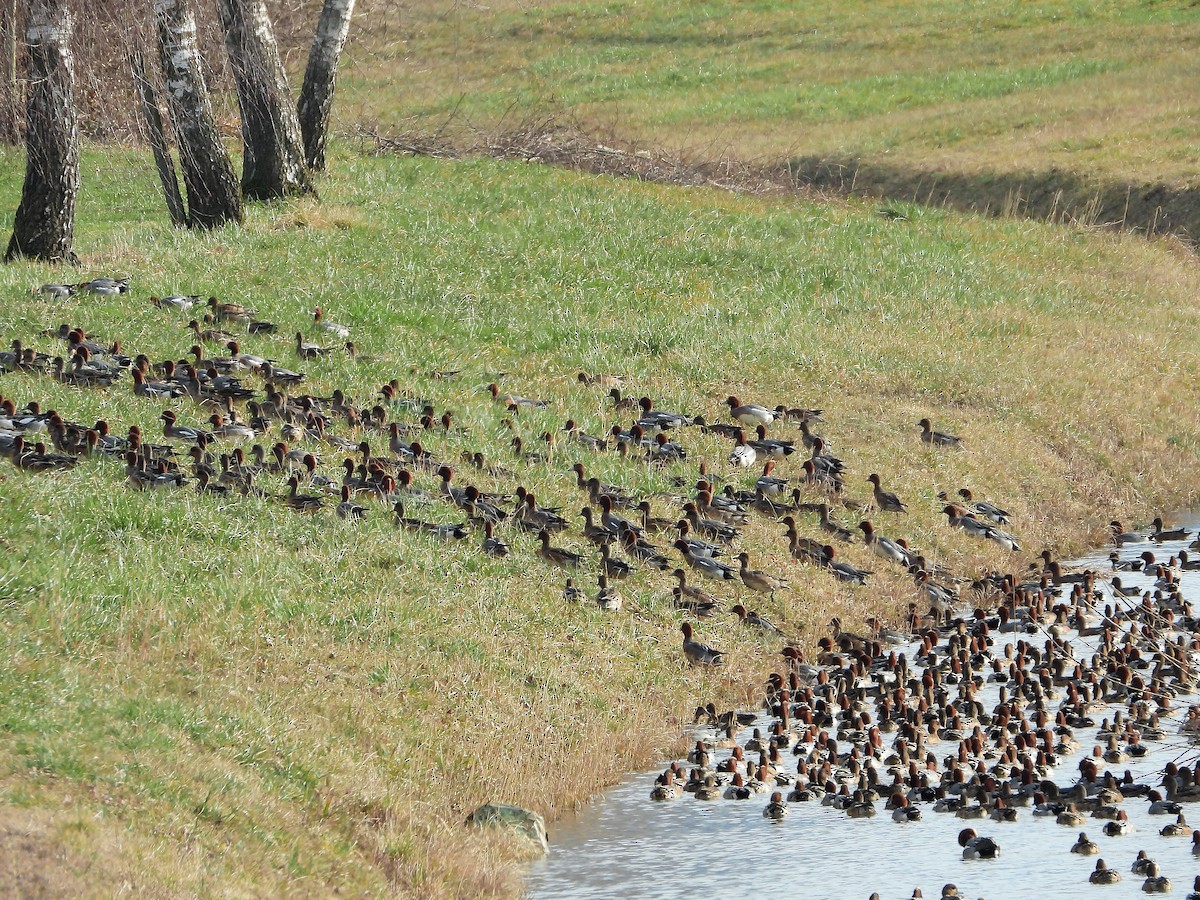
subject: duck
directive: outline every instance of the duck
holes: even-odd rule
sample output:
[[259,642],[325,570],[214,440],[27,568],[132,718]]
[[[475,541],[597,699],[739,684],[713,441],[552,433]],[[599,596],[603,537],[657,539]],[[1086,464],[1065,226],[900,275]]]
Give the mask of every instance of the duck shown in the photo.
[[861,570],[850,564],[835,559],[835,548],[826,544],[823,548],[823,565],[831,571],[836,578],[840,581],[862,585],[866,585],[866,579],[874,573],[868,570]]
[[540,545],[536,551],[538,556],[550,564],[568,568],[578,568],[583,559],[582,555],[561,547],[551,546],[550,541],[550,533],[543,528],[538,534]]
[[484,522],[485,536],[481,547],[483,554],[493,557],[503,557],[509,555],[510,551],[509,545],[505,541],[500,538],[496,537],[494,532],[495,528],[494,523],[489,520]]
[[775,418],[774,411],[764,406],[757,404],[745,404],[737,396],[729,396],[725,402],[729,406],[731,418],[747,426],[753,427],[761,425],[771,425]]
[[691,532],[691,523],[684,518],[675,524],[678,531],[678,539],[686,543],[691,554],[698,557],[718,558],[724,555],[723,549],[717,545],[693,536]]
[[598,452],[606,451],[608,447],[608,438],[601,438],[590,435],[583,431],[574,419],[568,419],[562,431],[567,433],[570,440],[580,444],[591,451]]
[[1073,802],[1067,805],[1066,809],[1059,813],[1056,819],[1056,824],[1072,827],[1078,827],[1084,824],[1086,820],[1084,816],[1078,809],[1075,803]]
[[623,598],[616,588],[609,586],[606,574],[602,574],[597,577],[599,590],[596,599],[597,605],[601,610],[615,612],[621,610],[623,603]]
[[732,581],[739,577],[731,567],[713,558],[695,555],[686,541],[679,538],[673,545],[683,556],[686,563],[701,574],[710,579]]
[[632,565],[622,559],[610,556],[609,544],[601,544],[600,549],[600,568],[603,574],[611,578],[622,580],[628,578],[633,571]]
[[636,423],[646,429],[668,430],[672,428],[680,428],[691,424],[691,420],[680,414],[654,409],[654,402],[648,397],[644,396],[638,400],[638,405],[643,412]]
[[514,520],[518,526],[528,531],[536,532],[545,531],[549,533],[556,533],[566,530],[568,526],[568,522],[559,512],[558,508],[542,507],[537,504],[536,497],[532,492],[524,492],[518,487],[516,502],[517,506],[514,516]]
[[70,286],[74,292],[82,291],[102,296],[115,296],[129,291],[128,278],[116,279],[105,277],[99,277],[88,281]]
[[316,306],[313,311],[314,324],[319,328],[331,334],[335,337],[344,341],[349,339],[350,335],[350,329],[343,325],[325,319],[322,307]]
[[776,418],[785,420],[805,422],[819,422],[823,421],[823,409],[796,407],[790,408],[781,404],[776,407],[774,411]]
[[155,381],[147,381],[143,372],[136,368],[132,370],[133,385],[132,390],[135,396],[144,397],[157,400],[174,399],[182,396],[185,392],[184,388],[177,384]]
[[324,507],[324,501],[321,495],[298,494],[299,478],[295,474],[288,478],[288,492],[283,498],[286,505],[295,510],[308,513],[313,513]]
[[1178,802],[1164,799],[1158,791],[1153,790],[1147,793],[1147,799],[1151,802],[1148,811],[1150,815],[1177,815],[1182,812],[1182,808]]
[[297,332],[295,336],[295,351],[297,356],[302,359],[316,359],[320,357],[328,355],[332,352],[332,348],[320,346],[310,342],[305,341],[301,332]]
[[903,794],[898,794],[893,797],[893,804],[892,817],[893,821],[901,823],[906,822],[914,822],[921,820],[921,812],[919,808],[912,806],[907,798]]
[[253,429],[242,423],[227,421],[219,414],[213,414],[209,420],[212,427],[211,434],[215,437],[235,439],[253,439],[256,435]]
[[747,442],[745,431],[739,431],[736,443],[728,458],[729,463],[745,468],[749,468],[754,465],[758,457],[757,450]]
[[617,533],[594,521],[594,512],[591,507],[585,506],[581,510],[579,515],[585,520],[581,532],[584,538],[598,546],[610,543],[618,538]]
[[772,820],[779,821],[785,818],[788,813],[788,808],[784,800],[781,792],[777,791],[771,794],[769,802],[762,813],[764,817]]
[[1008,805],[1001,797],[997,797],[990,811],[989,816],[993,821],[1004,822],[1016,822],[1019,818],[1019,811],[1016,807]]
[[1145,876],[1148,872],[1151,866],[1155,865],[1154,861],[1149,858],[1145,850],[1139,850],[1134,862],[1131,867],[1131,873]]
[[651,801],[661,802],[675,799],[681,794],[681,786],[674,779],[674,772],[670,768],[658,778],[650,796]]
[[1000,855],[1000,849],[997,843],[991,838],[979,836],[974,829],[968,828],[960,831],[957,839],[959,846],[963,848],[962,855],[964,860],[985,859],[994,859]]
[[1141,589],[1136,586],[1123,584],[1120,576],[1113,576],[1110,583],[1114,595],[1120,597],[1137,597],[1141,595]]
[[876,507],[881,511],[906,513],[907,509],[905,505],[896,494],[882,490],[880,476],[873,472],[866,480],[873,485],[873,495]]
[[991,503],[975,499],[972,491],[964,487],[957,492],[969,510],[983,516],[997,524],[1005,525],[1009,523],[1010,514],[1006,511]]
[[[195,339],[204,343],[213,343],[223,345],[234,339],[234,335],[221,329],[211,328],[203,328],[196,319],[191,319],[185,327],[192,331]],[[211,320],[206,316],[206,323]]]
[[676,589],[680,592],[681,596],[701,606],[714,607],[719,603],[718,599],[702,589],[687,583],[686,574],[683,569],[677,568],[670,574],[677,579],[679,583]]
[[572,578],[567,578],[562,594],[564,600],[570,603],[576,603],[581,602],[584,598],[584,591],[575,585]]
[[631,532],[623,532],[619,537],[622,547],[627,555],[636,560],[643,565],[665,571],[671,568],[670,562],[652,545],[639,539],[637,535]]
[[941,510],[948,518],[948,523],[950,527],[962,529],[972,536],[986,538],[993,528],[985,522],[977,518],[961,507],[955,504],[948,504]]
[[1153,530],[1149,535],[1149,540],[1159,543],[1166,541],[1184,540],[1192,533],[1183,527],[1179,527],[1172,529],[1165,529],[1162,517],[1156,517],[1153,521]]
[[875,805],[865,796],[864,792],[860,790],[856,790],[853,795],[851,802],[845,807],[845,811],[848,817],[853,818],[868,818],[876,816],[877,812]]
[[642,500],[637,505],[636,509],[639,514],[640,527],[643,534],[652,533],[662,533],[676,526],[676,520],[667,517],[653,516],[650,501]]
[[1093,871],[1089,876],[1089,881],[1091,884],[1106,885],[1116,884],[1122,880],[1121,874],[1116,870],[1108,868],[1103,859],[1098,859]]
[[708,645],[694,640],[693,626],[688,621],[681,624],[683,639],[682,649],[686,658],[692,665],[701,666],[721,666],[724,662],[723,653]]
[[748,611],[746,607],[739,603],[732,607],[731,612],[738,617],[741,624],[757,628],[770,635],[781,635],[780,629],[769,620],[756,612]]
[[788,480],[772,475],[777,464],[775,460],[768,460],[764,465],[763,474],[755,481],[755,491],[761,491],[766,498],[775,498],[784,494],[788,487]]
[[871,521],[865,520],[859,523],[859,529],[863,531],[865,544],[878,556],[886,560],[897,563],[906,567],[911,564],[911,557],[908,551],[896,541],[878,534],[875,530]]
[[724,793],[724,799],[731,800],[748,800],[754,792],[747,786],[741,773],[734,773],[731,781]]
[[1100,849],[1098,844],[1090,840],[1084,832],[1080,832],[1077,840],[1074,845],[1069,849],[1071,853],[1083,855],[1095,855],[1099,853]]
[[1124,810],[1119,810],[1116,819],[1107,821],[1103,828],[1103,833],[1107,836],[1111,837],[1127,835],[1133,832],[1133,826],[1130,825],[1127,814]]
[[778,577],[759,570],[753,570],[749,568],[749,553],[742,551],[737,558],[740,563],[739,575],[744,585],[751,590],[770,594],[773,600],[776,591],[791,589],[786,581]]
[[55,283],[47,283],[38,288],[37,293],[42,293],[47,299],[58,300],[65,299],[75,293],[75,285]]
[[360,521],[366,517],[366,509],[351,500],[351,491],[350,487],[343,485],[341,489],[341,501],[336,508],[336,514],[340,518],[352,521]]
[[1172,883],[1168,877],[1159,874],[1160,870],[1156,863],[1150,862],[1145,871],[1145,880],[1142,886],[1142,891],[1148,893],[1168,893],[1172,891],[1173,887]]
[[1139,533],[1125,531],[1122,523],[1118,520],[1112,520],[1109,525],[1113,541],[1119,548],[1128,543],[1139,543],[1146,541],[1146,536]]
[[492,395],[493,400],[499,403],[507,409],[515,408],[520,409],[529,409],[544,408],[550,405],[548,401],[533,399],[509,393],[502,394],[497,383],[492,381],[487,387],[488,392]]
[[717,785],[715,775],[709,774],[704,777],[702,784],[698,786],[694,793],[695,799],[709,801],[719,799],[722,795],[721,788]]
[[171,410],[164,410],[159,419],[164,422],[163,429],[164,437],[189,441],[195,441],[208,434],[199,429],[186,426],[178,426],[176,414]]
[[749,445],[762,455],[780,460],[785,459],[796,451],[794,441],[772,438],[768,438],[766,427],[760,424],[756,429],[757,440],[748,441]]
[[1192,830],[1188,825],[1182,812],[1177,815],[1176,822],[1164,826],[1159,832],[1161,836],[1168,837],[1184,837],[1191,836]]
[[824,503],[818,504],[819,522],[819,527],[824,531],[830,534],[838,540],[848,543],[854,543],[854,538],[853,533],[848,529],[830,518],[830,512],[828,504]]
[[591,373],[580,371],[577,376],[577,381],[584,386],[598,386],[606,388],[619,388],[624,386],[626,381],[625,376],[613,374]]
[[922,442],[930,446],[956,448],[962,448],[962,438],[949,433],[933,430],[930,420],[923,417],[917,424],[922,430],[921,437]]

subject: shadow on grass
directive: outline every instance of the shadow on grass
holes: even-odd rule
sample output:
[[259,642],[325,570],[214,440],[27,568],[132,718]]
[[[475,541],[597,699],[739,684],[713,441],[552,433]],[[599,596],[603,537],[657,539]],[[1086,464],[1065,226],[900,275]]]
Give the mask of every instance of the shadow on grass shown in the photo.
[[1057,169],[1014,173],[960,173],[925,170],[854,158],[801,157],[788,160],[787,169],[796,183],[826,192],[849,196],[865,196],[993,216],[1017,216],[1049,222],[1141,232],[1147,235],[1175,235],[1194,245],[1200,232],[1200,190],[1150,183],[1100,182]]
[[983,172],[974,174],[934,171],[854,158],[797,157],[780,164],[753,163],[726,157],[678,154],[639,145],[612,134],[606,134],[548,115],[488,131],[449,125],[436,131],[417,130],[388,134],[362,129],[358,136],[378,153],[454,158],[475,155],[551,165],[588,173],[685,186],[708,186],[752,194],[798,194],[808,196],[863,196],[993,216],[1016,216],[1062,224],[1139,232],[1148,235],[1173,235],[1194,246],[1200,233],[1200,189],[1177,188],[1162,184],[1107,183],[1085,179],[1073,173],[1054,169],[1041,172],[1007,173]]

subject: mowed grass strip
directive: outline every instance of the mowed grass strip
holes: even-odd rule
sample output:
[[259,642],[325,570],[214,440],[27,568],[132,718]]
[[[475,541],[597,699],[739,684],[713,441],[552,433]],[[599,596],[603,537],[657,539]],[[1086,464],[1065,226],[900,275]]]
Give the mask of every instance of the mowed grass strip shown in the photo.
[[1188,2],[1132,3],[967,3],[960,0],[822,3],[642,2],[535,2],[454,8],[419,1],[398,10],[382,6],[360,22],[339,87],[339,113],[345,123],[375,122],[387,129],[470,123],[487,129],[537,111],[574,119],[652,144],[704,155],[777,162],[790,157],[877,160],[926,172],[1071,172],[1103,182],[1196,186],[1195,161],[1200,142],[1195,94],[1200,15]]
[[[242,348],[308,371],[307,391],[371,400],[391,377],[454,414],[454,429],[429,433],[426,445],[448,461],[476,449],[515,474],[495,478],[461,467],[460,480],[507,491],[520,482],[573,518],[582,504],[569,465],[640,492],[671,494],[702,458],[724,473],[728,442],[686,431],[688,463],[654,471],[560,441],[548,463],[523,464],[510,457],[513,427],[531,446],[570,417],[595,434],[616,422],[601,389],[581,386],[577,372],[618,372],[664,407],[720,419],[724,397],[827,408],[826,432],[850,467],[849,494],[866,499],[871,471],[910,505],[910,516],[876,516],[880,528],[968,575],[987,567],[1019,567],[1046,545],[1065,555],[1101,538],[1114,514],[1133,522],[1195,502],[1198,397],[1194,259],[1173,244],[905,208],[906,219],[883,218],[866,205],[787,202],[631,183],[484,159],[451,163],[354,155],[341,147],[317,202],[253,208],[246,228],[199,235],[168,228],[145,155],[109,148],[87,150],[78,229],[80,272],[23,263],[0,268],[0,337],[52,352],[62,346],[40,332],[67,321],[158,360],[187,354],[186,316],[152,307],[148,295],[184,292],[247,302],[281,326],[278,336],[246,336]],[[331,887],[412,896],[512,896],[520,847],[462,828],[462,817],[483,800],[512,801],[549,813],[572,807],[610,780],[673,747],[696,702],[751,703],[777,649],[725,615],[697,624],[697,636],[727,652],[726,670],[704,674],[684,666],[668,577],[643,570],[621,588],[628,608],[616,615],[562,601],[563,574],[535,559],[533,538],[503,527],[514,554],[495,561],[479,553],[480,534],[452,545],[397,530],[377,503],[362,524],[294,514],[277,501],[129,491],[118,463],[92,460],[66,473],[35,475],[0,462],[0,797],[6,817],[57,860],[64,882],[163,893],[326,894]],[[787,558],[781,524],[756,518],[742,541],[755,567],[788,577],[796,588],[768,600],[735,587],[717,592],[763,611],[810,649],[834,613],[854,628],[875,612],[897,622],[915,596],[910,580],[854,546],[840,555],[877,572],[866,588],[848,588]],[[140,425],[156,440],[162,405],[134,397],[128,380],[102,391],[71,388],[37,375],[0,375],[0,394],[58,409],[69,419]],[[965,485],[1010,510],[1027,553],[1016,559],[946,529],[936,493]],[[315,304],[352,330],[361,355],[299,363],[290,350],[296,329],[320,341],[309,314]],[[128,274],[130,294],[50,303],[30,292],[45,281]],[[508,424],[484,387],[496,378],[506,390],[551,401]],[[924,449],[915,424],[923,416],[966,439],[963,453]],[[19,197],[21,159],[9,153],[0,190],[4,230]],[[461,516],[439,501],[409,513],[447,523]],[[209,413],[176,400],[181,424],[202,424]],[[313,443],[332,475],[344,455]],[[431,369],[463,369],[456,381],[428,379]],[[576,581],[594,589],[594,553]],[[576,531],[555,542],[586,550]],[[658,496],[656,515],[679,509]]]

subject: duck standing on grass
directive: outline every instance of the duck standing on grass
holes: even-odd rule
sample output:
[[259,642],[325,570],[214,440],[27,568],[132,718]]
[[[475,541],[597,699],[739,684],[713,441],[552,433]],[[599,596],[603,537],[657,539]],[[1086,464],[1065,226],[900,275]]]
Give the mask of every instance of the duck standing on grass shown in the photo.
[[922,418],[918,424],[922,430],[921,439],[926,445],[938,447],[961,448],[963,439],[955,435],[944,432],[933,430],[929,418]]
[[751,590],[768,593],[773,600],[776,591],[790,588],[786,581],[778,577],[759,570],[749,568],[749,553],[743,552],[736,557],[740,563],[739,574],[744,585]]
[[722,652],[706,644],[694,640],[692,623],[684,622],[681,627],[683,635],[683,651],[685,656],[692,665],[713,666],[723,665],[724,661]]
[[745,404],[734,395],[727,398],[726,403],[729,407],[732,418],[745,425],[752,427],[769,425],[774,421],[775,415],[774,411],[758,404]]
[[880,476],[873,472],[866,480],[873,485],[873,498],[878,509],[882,511],[906,513],[908,509],[895,493],[882,490]]

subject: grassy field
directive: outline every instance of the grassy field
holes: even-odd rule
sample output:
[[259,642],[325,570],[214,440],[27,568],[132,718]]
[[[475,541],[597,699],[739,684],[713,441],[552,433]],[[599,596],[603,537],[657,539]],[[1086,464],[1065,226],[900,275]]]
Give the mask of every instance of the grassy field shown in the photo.
[[[490,382],[552,403],[514,423],[528,439],[573,417],[594,434],[619,420],[577,371],[618,372],[664,407],[720,418],[724,397],[828,408],[824,429],[850,467],[849,493],[865,499],[870,471],[909,501],[912,514],[883,524],[962,572],[1023,565],[1045,545],[1067,554],[1099,539],[1114,514],[1133,522],[1195,502],[1200,376],[1194,348],[1199,280],[1192,256],[1174,244],[1012,221],[984,221],[914,207],[895,220],[864,204],[817,204],[623,182],[483,159],[451,163],[355,155],[340,147],[320,202],[252,209],[246,229],[200,236],[169,229],[146,157],[112,149],[87,151],[78,232],[81,274],[21,263],[0,269],[0,338],[56,351],[42,330],[68,321],[158,360],[187,352],[186,317],[151,307],[149,294],[192,292],[247,302],[281,325],[281,336],[245,338],[244,348],[308,370],[313,394],[339,387],[367,402],[390,377],[453,413],[464,431],[429,435],[429,449],[448,460],[475,449],[516,471],[513,476],[462,475],[486,488],[524,484],[573,515],[583,501],[568,476],[570,462],[637,491],[666,492],[702,458],[724,473],[728,442],[688,431],[689,463],[658,472],[561,442],[550,463],[525,465],[511,459],[505,415],[482,389]],[[332,890],[408,896],[509,896],[519,890],[519,846],[462,828],[462,817],[482,800],[513,801],[553,815],[674,743],[697,701],[750,702],[777,649],[724,616],[698,625],[699,636],[727,650],[729,666],[715,675],[685,667],[667,577],[642,570],[623,587],[629,608],[616,615],[562,601],[563,575],[532,556],[533,539],[506,528],[514,553],[501,561],[481,555],[478,534],[450,547],[397,529],[377,504],[362,524],[293,514],[276,501],[129,491],[118,463],[87,461],[70,473],[33,475],[0,461],[0,873],[19,887],[91,895],[327,895]],[[755,566],[788,575],[797,591],[769,600],[718,590],[727,600],[748,599],[810,648],[835,612],[856,626],[875,610],[895,617],[913,597],[911,581],[882,567],[867,589],[847,588],[788,559],[778,524],[756,519],[743,539]],[[28,374],[0,375],[0,393],[87,423],[103,415],[118,433],[135,422],[154,435],[163,405],[134,397],[128,384],[87,391]],[[1011,510],[1026,551],[1017,561],[947,529],[935,493],[965,485]],[[362,355],[299,364],[288,340],[317,303],[352,329]],[[129,295],[52,304],[29,293],[45,280],[128,274]],[[963,453],[926,451],[913,424],[924,415],[968,440]],[[0,172],[0,231],[8,231],[19,194],[21,157],[9,153]],[[459,515],[437,502],[412,512],[443,522]],[[182,423],[201,424],[208,414],[177,400]],[[453,382],[426,378],[429,369],[463,369]],[[325,447],[322,470],[335,474],[342,455]],[[844,551],[850,561],[873,563],[860,546]],[[577,531],[559,542],[582,550]]]
[[390,129],[414,116],[420,127],[433,128],[448,119],[487,128],[541,109],[662,147],[773,162],[793,157],[882,163],[924,173],[979,174],[1069,172],[1103,183],[1197,186],[1195,160],[1200,150],[1200,109],[1193,86],[1199,76],[1200,13],[1186,0],[1126,2],[997,2],[878,0],[839,3],[705,2],[682,5],[665,0],[558,2],[503,0],[483,6],[416,1],[396,10],[382,1],[363,14],[340,87],[343,121],[372,121]]

